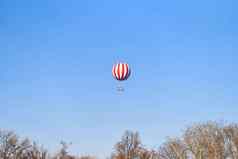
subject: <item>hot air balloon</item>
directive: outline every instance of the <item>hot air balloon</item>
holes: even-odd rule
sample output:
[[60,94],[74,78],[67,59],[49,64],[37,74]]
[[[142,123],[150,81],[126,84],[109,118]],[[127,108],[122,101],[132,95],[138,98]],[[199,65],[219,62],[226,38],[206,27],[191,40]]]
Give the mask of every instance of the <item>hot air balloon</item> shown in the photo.
[[[128,79],[131,73],[131,70],[128,64],[127,63],[123,63],[119,62],[119,63],[114,64],[112,70],[112,74],[114,78],[118,81],[124,81]],[[117,90],[120,91],[124,91],[124,88],[122,86],[118,86]]]

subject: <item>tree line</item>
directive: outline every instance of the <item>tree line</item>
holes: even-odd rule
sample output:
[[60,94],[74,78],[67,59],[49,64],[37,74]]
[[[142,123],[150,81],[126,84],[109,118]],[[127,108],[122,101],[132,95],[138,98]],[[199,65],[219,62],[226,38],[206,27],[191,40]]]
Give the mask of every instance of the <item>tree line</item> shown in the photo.
[[[138,132],[129,131],[125,131],[120,140],[114,145],[112,154],[107,159],[238,159],[238,124],[233,123],[226,125],[220,123],[214,122],[208,122],[206,123],[197,123],[190,126],[186,128],[181,137],[177,138],[169,138],[160,146],[156,149],[149,149],[145,147],[142,143],[140,136]],[[65,142],[61,142],[61,147],[57,154],[51,154],[44,148],[33,142],[28,139],[20,139],[13,131],[0,130],[0,159],[95,159],[98,157],[92,156],[76,156],[69,154],[68,149],[68,144]]]

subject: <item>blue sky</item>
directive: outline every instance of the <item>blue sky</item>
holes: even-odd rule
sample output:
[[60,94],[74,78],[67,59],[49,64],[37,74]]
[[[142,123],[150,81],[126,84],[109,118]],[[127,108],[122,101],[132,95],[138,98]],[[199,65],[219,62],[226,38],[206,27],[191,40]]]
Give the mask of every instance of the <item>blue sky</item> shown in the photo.
[[[125,129],[139,130],[144,144],[150,147],[156,148],[169,136],[173,137],[181,135],[182,131],[191,123],[212,120],[231,122],[238,122],[238,97],[238,77],[237,72],[238,62],[238,21],[237,0],[209,0],[191,1],[187,0],[173,1],[145,1],[75,0],[50,0],[33,1],[27,0],[13,1],[2,0],[0,4],[0,89],[0,126],[5,129],[14,130],[21,136],[35,139],[53,152],[57,149],[61,139],[73,143],[70,150],[76,154],[93,154],[102,158],[109,155],[113,151],[113,146],[120,138]],[[121,60],[128,62],[132,69],[132,75],[130,79],[123,83],[126,91],[122,94],[117,93],[115,89],[118,83],[111,76],[112,63]]]

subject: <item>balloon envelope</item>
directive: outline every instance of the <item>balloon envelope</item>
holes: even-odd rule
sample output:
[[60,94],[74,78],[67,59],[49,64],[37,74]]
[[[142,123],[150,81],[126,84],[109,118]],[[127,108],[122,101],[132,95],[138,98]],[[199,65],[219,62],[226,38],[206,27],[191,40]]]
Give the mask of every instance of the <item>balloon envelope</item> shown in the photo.
[[121,81],[127,80],[129,78],[131,71],[129,65],[126,63],[116,63],[118,64],[114,64],[112,70],[112,74],[115,79]]

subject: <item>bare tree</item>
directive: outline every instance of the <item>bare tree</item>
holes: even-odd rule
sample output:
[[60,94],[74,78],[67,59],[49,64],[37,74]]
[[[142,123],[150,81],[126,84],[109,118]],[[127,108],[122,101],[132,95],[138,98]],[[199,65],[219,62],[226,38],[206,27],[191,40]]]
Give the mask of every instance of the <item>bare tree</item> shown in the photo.
[[143,147],[141,147],[138,152],[139,159],[160,159],[159,154],[159,153],[154,150],[150,150]]
[[184,141],[187,146],[188,151],[189,151],[191,156],[196,159],[205,159],[203,158],[210,159],[220,159],[225,157],[225,148],[224,150],[225,142],[223,132],[220,125],[218,123],[212,122],[207,122],[209,123],[201,124],[195,124],[191,127],[188,128],[185,132],[184,137]]
[[228,157],[233,159],[237,159],[238,157],[238,124],[231,124],[227,126],[226,125],[223,129],[223,131],[225,138],[225,148],[226,152],[225,153],[225,157],[228,158]]
[[74,159],[77,157],[70,155],[69,156],[68,150],[69,146],[73,143],[67,143],[64,141],[62,141],[60,142],[61,146],[59,153],[55,155],[57,156],[54,157],[54,159]]
[[[157,151],[146,148],[142,145],[139,134],[138,132],[126,131],[123,135],[120,141],[115,144],[114,150],[115,150],[110,159],[238,159],[238,124],[233,124],[225,125],[220,123],[214,122],[208,122],[206,123],[202,123],[194,124],[186,129],[182,137],[180,138],[170,138],[163,144],[160,147]],[[21,140],[13,131],[8,131],[0,130],[0,159],[96,159],[96,157],[88,155],[89,156],[76,156],[70,155],[68,149],[70,144],[65,142],[61,142],[61,147],[58,154],[51,158],[47,150],[26,138]]]
[[27,149],[31,147],[30,141],[28,139],[20,140],[19,141],[19,137],[14,133],[15,132],[9,131],[0,130],[0,158],[5,159],[15,159],[20,157]]
[[40,147],[34,142],[32,147],[29,149],[28,150],[23,156],[22,159],[46,159],[48,158],[48,154],[47,150],[42,147],[42,146]]
[[96,157],[88,155],[83,155],[85,156],[81,156],[76,159],[96,159]]
[[121,159],[134,159],[139,157],[139,151],[141,147],[141,143],[140,139],[139,134],[138,132],[126,131],[125,132],[123,136],[122,135],[121,141],[120,141],[115,145],[115,149],[116,151],[114,155],[113,154],[114,158]]
[[177,139],[170,139],[160,147],[159,151],[159,155],[161,158],[162,159],[183,159],[187,157],[185,153],[184,154],[186,147],[185,145],[181,140]]

